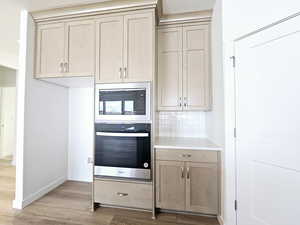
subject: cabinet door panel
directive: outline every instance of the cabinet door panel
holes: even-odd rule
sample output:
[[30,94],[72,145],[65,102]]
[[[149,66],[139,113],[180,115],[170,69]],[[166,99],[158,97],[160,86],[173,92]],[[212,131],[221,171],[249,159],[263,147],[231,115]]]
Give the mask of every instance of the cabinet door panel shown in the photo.
[[122,82],[121,71],[120,71],[123,66],[123,17],[118,17],[114,17],[104,18],[96,22],[96,79],[96,83],[111,83]]
[[186,185],[186,210],[189,211],[204,213],[209,214],[218,214],[218,201],[219,197],[218,192],[218,168],[217,164],[209,163],[186,163],[187,174]]
[[94,21],[77,21],[75,22],[71,22],[66,24],[67,29],[66,36],[66,43],[69,43],[66,47],[66,62],[68,62],[68,76],[93,76],[95,71],[95,32]]
[[183,210],[185,209],[185,187],[184,166],[184,162],[168,161],[157,161],[156,166],[156,193],[157,207],[164,208],[164,209]]
[[196,26],[189,26],[183,27],[183,87],[184,93],[183,93],[185,105],[184,103],[184,110],[209,110],[211,106],[211,100],[210,87],[211,83],[210,79],[210,75],[209,34],[209,25],[198,25]]
[[37,30],[37,35],[36,58],[36,78],[51,77],[55,77],[62,76],[62,64],[64,61],[64,53],[65,49],[64,36],[65,32],[64,23],[55,23],[57,24],[38,25]]
[[154,21],[154,17],[152,13],[144,13],[142,14],[138,14],[126,15],[124,18],[124,66],[126,70],[124,73],[124,81],[127,82],[152,81],[154,62],[154,28],[155,30]]
[[158,32],[158,110],[182,110],[182,46],[182,27],[172,28],[160,29]]

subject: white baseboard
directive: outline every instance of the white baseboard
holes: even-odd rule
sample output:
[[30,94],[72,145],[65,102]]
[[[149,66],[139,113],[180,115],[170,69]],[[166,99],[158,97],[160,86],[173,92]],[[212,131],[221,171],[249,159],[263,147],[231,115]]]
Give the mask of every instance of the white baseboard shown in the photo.
[[47,185],[42,188],[36,192],[30,195],[23,200],[20,201],[16,200],[13,201],[13,208],[18,209],[22,209],[24,208],[33,202],[44,196],[44,195],[48,193],[62,184],[68,179],[64,176],[59,178]]
[[91,178],[84,177],[86,178],[79,177],[75,177],[69,176],[68,179],[68,181],[75,181],[89,183],[93,182],[93,179]]
[[224,222],[223,217],[218,215],[217,218],[218,221],[220,225],[224,225]]

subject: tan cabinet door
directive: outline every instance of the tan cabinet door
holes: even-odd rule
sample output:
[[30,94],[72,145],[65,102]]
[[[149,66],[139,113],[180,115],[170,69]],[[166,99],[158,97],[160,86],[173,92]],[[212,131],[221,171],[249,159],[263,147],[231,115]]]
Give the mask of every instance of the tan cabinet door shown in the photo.
[[197,25],[193,26],[184,26],[183,29],[183,86],[184,94],[183,92],[184,102],[184,110],[209,110],[211,105],[210,86],[210,57],[209,52],[210,48],[209,41],[209,25]]
[[156,193],[157,207],[166,209],[179,210],[185,210],[185,181],[184,166],[184,162],[170,161],[157,161],[156,166]]
[[154,64],[154,53],[155,55],[154,46],[154,40],[155,28],[154,17],[153,13],[141,13],[139,14],[133,14],[124,16],[124,82],[131,82],[150,81],[152,80]]
[[115,83],[122,82],[123,66],[123,16],[117,16],[115,17],[109,17],[101,19],[96,22],[96,83]]
[[218,201],[219,197],[218,192],[218,171],[217,164],[209,163],[186,163],[186,210],[188,211],[204,213],[209,214],[218,214]]
[[182,110],[183,103],[182,102],[182,27],[176,27],[174,28],[166,28],[158,30],[158,110]]
[[62,76],[64,59],[65,45],[64,40],[65,42],[65,28],[64,23],[55,23],[53,24],[45,24],[37,26],[36,59],[36,67],[35,76],[36,78],[57,77]]
[[66,57],[64,67],[66,75],[73,76],[94,76],[95,70],[95,30],[94,21],[90,20],[84,21],[78,21],[66,23],[66,36],[65,34],[66,39],[65,43],[67,43],[65,50],[66,51],[65,55]]

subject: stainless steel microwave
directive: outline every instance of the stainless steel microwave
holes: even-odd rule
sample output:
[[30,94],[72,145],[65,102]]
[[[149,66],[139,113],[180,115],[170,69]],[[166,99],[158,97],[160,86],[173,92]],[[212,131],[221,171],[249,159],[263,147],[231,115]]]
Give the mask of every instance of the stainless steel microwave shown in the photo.
[[151,85],[148,81],[143,83],[100,84],[96,85],[95,92],[95,122],[110,122],[117,121],[141,122],[145,123],[151,121]]

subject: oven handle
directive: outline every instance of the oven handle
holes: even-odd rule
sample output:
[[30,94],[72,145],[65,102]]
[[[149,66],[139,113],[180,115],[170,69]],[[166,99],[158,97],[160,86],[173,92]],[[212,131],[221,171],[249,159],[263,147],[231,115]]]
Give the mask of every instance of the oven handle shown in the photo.
[[96,136],[104,136],[119,137],[147,137],[150,135],[147,133],[121,133],[105,132],[96,132]]

